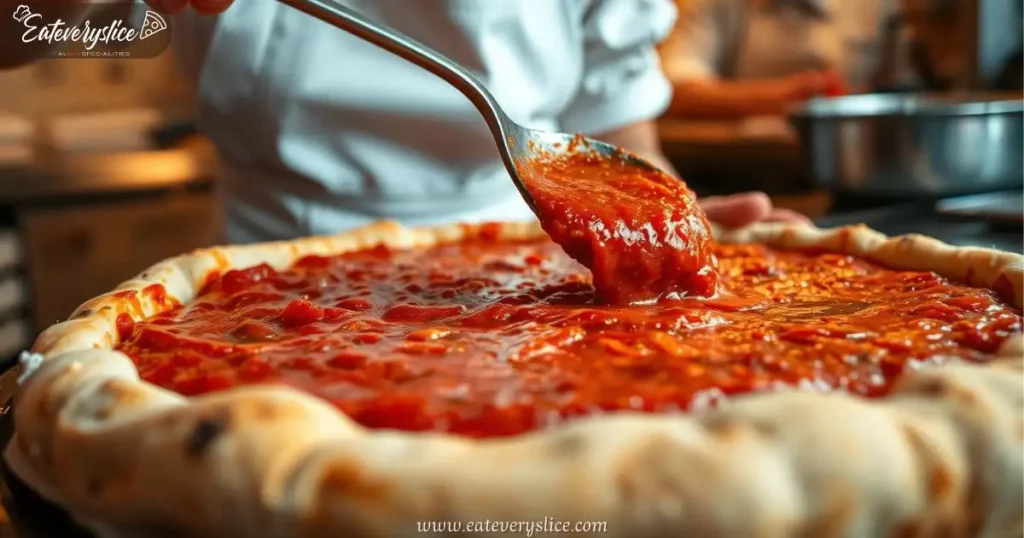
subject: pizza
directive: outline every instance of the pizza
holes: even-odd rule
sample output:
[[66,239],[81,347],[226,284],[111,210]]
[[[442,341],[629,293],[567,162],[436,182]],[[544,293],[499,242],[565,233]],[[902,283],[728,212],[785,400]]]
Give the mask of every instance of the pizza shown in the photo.
[[719,293],[708,299],[695,294],[653,303],[603,305],[597,298],[589,271],[559,248],[537,224],[456,225],[415,230],[386,222],[336,236],[200,250],[161,262],[42,333],[32,349],[43,360],[25,381],[15,407],[17,430],[6,457],[21,478],[90,527],[119,536],[413,536],[446,521],[498,532],[489,522],[508,522],[537,536],[560,535],[558,522],[604,522],[602,536],[1019,536],[1022,529],[1022,437],[1024,433],[1021,325],[1024,256],[986,249],[953,247],[921,236],[889,238],[860,226],[828,230],[763,223],[736,230],[714,230]]

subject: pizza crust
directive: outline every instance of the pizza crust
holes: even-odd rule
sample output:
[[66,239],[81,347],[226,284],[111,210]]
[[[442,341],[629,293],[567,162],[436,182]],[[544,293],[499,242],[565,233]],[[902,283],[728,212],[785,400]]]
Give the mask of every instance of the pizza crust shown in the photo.
[[[944,364],[905,375],[889,398],[871,401],[843,394],[780,393],[748,395],[712,411],[673,415],[619,414],[580,420],[555,429],[507,439],[473,440],[446,434],[367,430],[319,399],[285,387],[246,387],[189,399],[141,381],[131,361],[116,350],[116,316],[124,311],[141,320],[172,305],[146,289],[160,283],[177,302],[190,302],[211,271],[265,262],[282,269],[308,254],[335,254],[383,243],[395,247],[427,246],[491,232],[494,228],[460,225],[414,230],[388,221],[339,236],[201,250],[159,263],[111,293],[83,304],[69,320],[44,331],[32,349],[47,358],[22,388],[16,408],[17,431],[8,456],[20,474],[91,527],[119,536],[265,536],[269,537],[406,536],[418,535],[416,521],[607,521],[605,536],[849,536],[1019,536],[1024,528],[1024,362],[1020,336],[1011,338],[990,365]],[[889,239],[863,227],[824,230],[775,224],[758,224],[738,230],[715,230],[722,242],[762,242],[783,248],[815,247],[874,259],[898,269],[931,269],[946,277],[1006,291],[1018,309],[1024,301],[1024,257],[994,250],[952,247],[921,236]],[[543,237],[537,224],[504,224],[499,233],[508,239]]]

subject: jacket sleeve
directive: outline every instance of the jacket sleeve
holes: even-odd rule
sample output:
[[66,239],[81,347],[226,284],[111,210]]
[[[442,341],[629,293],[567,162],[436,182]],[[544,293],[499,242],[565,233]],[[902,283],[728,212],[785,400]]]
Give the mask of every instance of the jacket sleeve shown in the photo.
[[669,34],[675,21],[677,10],[672,0],[591,0],[583,13],[581,29],[584,45],[584,65],[579,89],[575,97],[561,115],[560,126],[564,131],[597,134],[638,122],[656,118],[666,109],[671,97],[671,87],[662,70],[655,46]]

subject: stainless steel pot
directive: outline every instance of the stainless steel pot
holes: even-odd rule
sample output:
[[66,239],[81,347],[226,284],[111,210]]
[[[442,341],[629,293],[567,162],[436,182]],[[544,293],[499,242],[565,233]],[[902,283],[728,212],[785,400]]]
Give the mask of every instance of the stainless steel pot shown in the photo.
[[789,118],[799,137],[810,175],[817,184],[838,192],[897,197],[926,197],[985,192],[1024,186],[1024,102],[1019,95],[995,95],[949,96],[868,94],[829,99],[815,99],[792,111]]

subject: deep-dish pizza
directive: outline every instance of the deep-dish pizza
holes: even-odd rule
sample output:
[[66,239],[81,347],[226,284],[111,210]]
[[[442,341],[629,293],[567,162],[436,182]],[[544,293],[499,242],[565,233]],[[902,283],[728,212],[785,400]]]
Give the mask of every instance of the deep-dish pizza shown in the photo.
[[34,350],[46,357],[24,386],[16,407],[17,433],[7,457],[21,477],[90,525],[132,536],[412,536],[418,520],[606,520],[606,536],[1008,536],[1020,533],[1022,517],[1022,256],[993,250],[952,247],[918,235],[889,239],[862,227],[827,230],[767,223],[716,234],[720,293],[711,299],[689,298],[637,306],[603,306],[594,299],[589,273],[552,243],[537,225],[503,224],[413,229],[386,222],[340,236],[201,250],[159,264],[40,335]]

